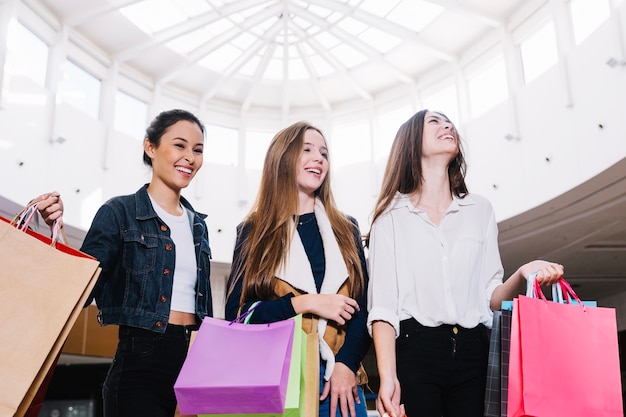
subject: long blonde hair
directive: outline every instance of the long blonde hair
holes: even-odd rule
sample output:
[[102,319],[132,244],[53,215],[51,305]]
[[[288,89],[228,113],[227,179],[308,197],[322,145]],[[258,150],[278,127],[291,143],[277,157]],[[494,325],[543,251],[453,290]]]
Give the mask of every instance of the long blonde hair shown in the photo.
[[[275,272],[286,262],[292,236],[295,231],[294,215],[298,213],[298,197],[297,170],[304,147],[304,135],[307,130],[312,129],[323,135],[319,129],[305,122],[297,122],[277,133],[271,141],[265,158],[259,190],[254,205],[244,220],[242,229],[248,228],[247,238],[241,244],[239,259],[233,260],[233,267],[237,274],[231,284],[230,292],[239,279],[243,279],[241,303],[245,300],[257,299],[266,300],[276,298],[274,290]],[[363,273],[355,239],[355,227],[346,216],[337,209],[330,187],[330,168],[323,182],[315,194],[323,204],[349,273],[349,286],[351,295],[356,298],[364,289]]]

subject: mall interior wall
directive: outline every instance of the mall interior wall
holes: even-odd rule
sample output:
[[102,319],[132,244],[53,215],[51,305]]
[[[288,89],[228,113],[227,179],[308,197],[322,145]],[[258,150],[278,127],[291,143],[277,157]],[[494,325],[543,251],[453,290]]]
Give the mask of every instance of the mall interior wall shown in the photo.
[[[603,25],[580,45],[563,55],[557,65],[529,84],[511,90],[509,99],[477,117],[456,122],[465,142],[469,167],[468,180],[470,191],[484,195],[493,202],[499,220],[508,218],[551,199],[585,181],[626,156],[626,67],[624,63],[624,45],[626,41],[626,8],[622,5],[616,10],[617,16]],[[150,179],[150,170],[142,164],[142,138],[131,137],[63,102],[57,102],[50,91],[26,78],[14,76],[3,84],[0,118],[0,177],[2,181],[0,195],[21,205],[38,194],[51,190],[60,191],[65,203],[65,222],[86,231],[97,208],[111,196],[133,192]],[[207,214],[214,260],[227,263],[231,260],[235,237],[235,228],[249,210],[257,190],[260,171],[206,162],[192,184],[184,193],[195,208]],[[363,232],[367,231],[385,161],[373,160],[334,169],[332,174],[335,197],[340,208],[358,219]],[[206,123],[224,123],[234,128],[261,125],[275,132],[295,120],[306,119],[325,128],[329,126],[329,117],[350,117],[360,106],[353,104],[340,105],[334,114],[295,112],[288,120],[280,116],[221,114],[214,109],[198,106],[188,101],[164,96],[153,108],[177,106],[193,111]],[[395,92],[397,103],[420,110],[419,95],[407,93]],[[379,103],[375,102],[362,106],[375,114]],[[610,58],[617,59],[618,65],[606,65]],[[328,132],[330,142],[337,139]]]

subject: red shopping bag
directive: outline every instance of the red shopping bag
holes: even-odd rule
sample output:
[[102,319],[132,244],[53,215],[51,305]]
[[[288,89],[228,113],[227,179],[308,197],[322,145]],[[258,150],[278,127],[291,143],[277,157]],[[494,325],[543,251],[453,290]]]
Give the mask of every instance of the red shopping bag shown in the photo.
[[522,295],[514,300],[512,317],[508,387],[508,417],[528,416],[609,417],[623,416],[621,382],[615,309],[584,306],[566,282],[562,279],[561,283],[566,291],[573,296],[578,304],[564,304],[546,301],[536,283],[535,291],[541,298],[533,298]]

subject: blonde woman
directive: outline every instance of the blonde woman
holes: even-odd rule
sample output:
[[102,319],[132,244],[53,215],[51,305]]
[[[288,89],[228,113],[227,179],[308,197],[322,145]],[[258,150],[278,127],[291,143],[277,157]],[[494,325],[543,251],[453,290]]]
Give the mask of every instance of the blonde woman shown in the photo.
[[365,290],[367,283],[366,267],[357,222],[337,210],[330,188],[330,168],[328,146],[320,130],[304,122],[298,122],[278,132],[273,139],[266,154],[259,192],[255,204],[238,229],[226,308],[226,319],[233,319],[257,301],[262,300],[252,315],[252,322],[261,323],[279,321],[303,313],[303,329],[310,329],[311,321],[316,324],[319,335],[320,364],[319,415],[324,417],[337,416],[366,417],[366,408],[363,393],[360,385],[360,363],[372,343],[366,329],[366,307]]

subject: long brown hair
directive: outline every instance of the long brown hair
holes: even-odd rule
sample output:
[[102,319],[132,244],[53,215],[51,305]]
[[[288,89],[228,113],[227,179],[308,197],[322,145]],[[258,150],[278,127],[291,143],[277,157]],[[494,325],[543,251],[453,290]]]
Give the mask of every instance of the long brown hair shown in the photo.
[[[304,147],[304,135],[307,130],[314,129],[324,137],[320,130],[306,122],[300,121],[276,133],[271,142],[265,158],[259,190],[254,204],[243,223],[244,227],[249,228],[246,240],[241,243],[241,255],[233,266],[238,273],[231,285],[231,291],[238,279],[243,279],[242,294],[241,301],[255,299],[267,300],[277,297],[274,291],[275,271],[286,262],[292,236],[295,231],[294,215],[298,213],[298,198],[297,169]],[[355,239],[354,226],[347,217],[337,209],[330,187],[330,168],[321,186],[315,193],[323,204],[348,271],[350,292],[353,297],[358,297],[364,289],[363,273]]]
[[[391,203],[396,193],[409,194],[421,190],[423,178],[422,167],[422,150],[424,123],[425,116],[429,110],[423,109],[415,114],[400,127],[393,142],[386,167],[382,183],[381,191],[377,200],[371,224],[384,212]],[[450,185],[450,190],[455,197],[463,198],[468,192],[465,182],[466,163],[463,154],[460,137],[458,137],[458,153],[448,166],[448,170]],[[442,112],[436,112],[449,122],[451,121]],[[369,244],[369,232],[365,242]]]

